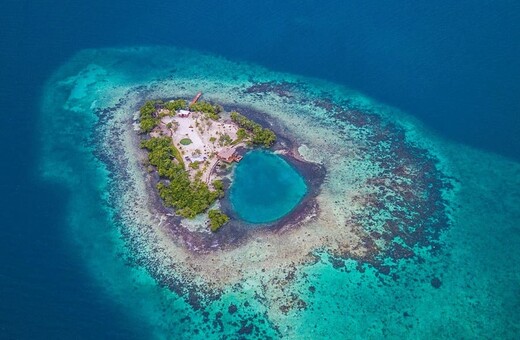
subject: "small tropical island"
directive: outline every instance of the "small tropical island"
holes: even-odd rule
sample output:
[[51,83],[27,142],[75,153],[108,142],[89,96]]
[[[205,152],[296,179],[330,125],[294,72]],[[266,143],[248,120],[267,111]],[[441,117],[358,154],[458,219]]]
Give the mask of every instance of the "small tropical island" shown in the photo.
[[[118,304],[117,310],[141,310],[128,320],[138,320],[143,329],[156,329],[155,338],[191,336],[198,338],[294,339],[307,335],[314,338],[350,338],[354,329],[362,338],[413,336],[425,331],[434,337],[453,337],[453,326],[467,336],[514,338],[516,315],[496,312],[514,296],[516,286],[506,285],[511,294],[498,295],[488,289],[512,275],[491,250],[512,235],[517,209],[507,214],[474,214],[491,203],[498,191],[518,195],[518,166],[490,155],[440,139],[403,113],[341,85],[274,71],[253,64],[189,50],[161,46],[91,49],[80,52],[60,68],[46,84],[41,103],[42,176],[67,190],[67,244],[75,248],[90,279]],[[233,110],[263,129],[239,125],[230,118]],[[217,161],[221,150],[233,150],[227,156],[244,157],[238,162]],[[263,138],[266,127],[275,133],[276,142],[266,149]],[[490,248],[492,256],[486,261],[486,251],[476,263],[471,258],[476,251]],[[483,229],[498,237],[481,238],[476,226],[492,225]],[[492,173],[505,180],[496,185],[484,180]],[[203,88],[205,102],[188,103]],[[479,275],[490,265],[498,275]],[[467,241],[472,234],[483,240],[476,243]],[[221,229],[211,232],[209,218]],[[468,300],[468,285],[474,298]]]
[[235,111],[225,112],[222,106],[199,100],[202,94],[200,91],[189,104],[185,99],[163,100],[147,100],[139,110],[139,127],[142,136],[141,147],[148,151],[148,165],[150,171],[156,171],[160,179],[157,185],[158,193],[165,206],[173,208],[178,215],[185,218],[193,218],[203,213],[207,213],[210,230],[215,232],[229,221],[229,216],[217,208],[212,208],[216,201],[224,197],[224,183],[215,173],[216,167],[225,168],[234,162],[239,162],[242,158],[238,151],[257,147],[270,148],[276,141],[275,133]]

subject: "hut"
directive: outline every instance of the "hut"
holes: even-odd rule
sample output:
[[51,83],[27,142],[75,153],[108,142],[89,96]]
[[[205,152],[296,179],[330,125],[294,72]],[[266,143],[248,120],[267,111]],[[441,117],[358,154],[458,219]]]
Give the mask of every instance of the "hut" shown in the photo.
[[238,157],[235,149],[233,148],[224,148],[219,151],[217,155],[218,159],[222,160],[228,163],[230,163],[236,160],[238,160]]
[[177,114],[177,116],[182,117],[180,118],[184,118],[189,117],[190,113],[190,111],[186,110],[179,110]]

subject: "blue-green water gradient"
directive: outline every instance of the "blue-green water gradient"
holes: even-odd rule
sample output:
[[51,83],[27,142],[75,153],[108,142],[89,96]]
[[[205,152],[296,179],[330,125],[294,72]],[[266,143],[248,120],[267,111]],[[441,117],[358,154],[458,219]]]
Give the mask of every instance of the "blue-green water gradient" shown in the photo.
[[295,208],[305,195],[307,191],[307,187],[303,178],[296,170],[281,157],[270,152],[255,150],[248,153],[236,167],[234,180],[230,192],[230,200],[233,208],[240,218],[251,223],[266,223],[276,221],[289,213]]
[[[71,194],[61,185],[41,181],[41,132],[48,123],[39,119],[43,84],[53,71],[81,49],[115,46],[164,44],[191,48],[219,54],[234,60],[248,60],[272,69],[323,78],[351,87],[413,114],[444,137],[520,160],[520,57],[520,1],[394,1],[332,1],[325,5],[317,1],[196,1],[74,1],[30,1],[8,0],[2,2],[0,33],[0,84],[2,159],[0,226],[3,233],[0,238],[0,337],[21,339],[50,338],[146,338],[143,325],[127,318],[86,269],[84,258],[73,245],[68,218]],[[473,252],[480,255],[467,262],[468,273],[497,275],[497,271],[474,270],[510,266],[508,284],[515,288],[517,258],[506,251],[517,249],[520,232],[518,226],[503,234],[489,233],[491,222],[501,225],[501,221],[491,220],[477,225],[461,239],[468,244],[487,244]],[[506,289],[498,279],[490,291],[498,301],[501,292],[513,295],[499,312],[515,316],[520,311],[517,291]],[[486,217],[497,211],[506,211],[501,190],[485,209],[474,210]],[[466,292],[469,303],[476,303],[470,297],[488,295],[488,290],[477,291],[463,283],[456,295]],[[92,205],[92,215],[102,216],[100,201],[91,193],[82,201]],[[111,224],[93,226],[91,222],[83,227],[95,237],[99,229],[111,230]],[[442,324],[449,330],[460,323],[446,324],[446,308],[442,308]],[[81,161],[81,155],[70,153],[72,161]],[[429,309],[429,318],[438,315]],[[496,177],[497,188],[502,179]],[[517,200],[505,203],[518,205]]]

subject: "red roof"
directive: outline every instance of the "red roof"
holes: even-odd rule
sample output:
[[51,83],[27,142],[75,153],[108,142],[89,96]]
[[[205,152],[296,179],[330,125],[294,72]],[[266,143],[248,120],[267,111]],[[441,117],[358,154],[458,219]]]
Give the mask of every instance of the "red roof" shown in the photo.
[[236,152],[237,151],[233,148],[226,148],[219,151],[218,156],[219,158],[228,159],[234,156]]

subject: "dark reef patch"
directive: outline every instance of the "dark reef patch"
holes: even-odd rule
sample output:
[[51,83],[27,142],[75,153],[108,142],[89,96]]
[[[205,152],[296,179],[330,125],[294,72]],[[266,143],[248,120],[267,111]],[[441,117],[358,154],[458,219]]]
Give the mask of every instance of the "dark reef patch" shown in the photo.
[[[451,224],[446,212],[447,204],[441,193],[451,188],[450,179],[438,169],[438,162],[431,153],[411,144],[406,140],[404,131],[401,127],[383,120],[380,116],[352,108],[348,102],[338,103],[324,97],[319,100],[298,99],[300,103],[311,105],[324,109],[338,121],[338,128],[345,124],[365,130],[363,143],[367,157],[384,171],[367,180],[364,186],[371,189],[354,199],[365,207],[352,215],[346,224],[356,232],[367,251],[363,256],[357,258],[359,271],[364,272],[369,264],[381,275],[395,280],[399,277],[394,271],[399,260],[422,261],[417,255],[418,248],[434,252],[441,250],[440,234]],[[297,227],[303,219],[320,211],[316,199],[326,175],[324,166],[303,161],[297,151],[298,142],[283,125],[274,118],[247,106],[222,103],[226,111],[237,110],[247,117],[274,131],[278,137],[274,150],[286,150],[284,158],[302,174],[309,189],[308,194],[295,210],[280,220],[263,228],[251,228],[246,224],[234,219],[217,233],[195,232],[184,228],[171,209],[165,208],[158,195],[150,195],[151,209],[167,217],[166,226],[173,239],[195,253],[205,253],[242,245],[256,233],[282,233],[286,230]],[[98,111],[99,121],[93,133],[91,144],[96,147],[95,155],[108,166],[112,183],[111,195],[116,198],[120,193],[131,190],[132,181],[125,171],[128,160],[122,147],[122,143],[115,142],[123,133],[123,129],[132,129],[132,120],[129,116],[127,126],[115,128],[106,123],[115,111],[128,104],[122,99],[115,106]],[[205,306],[219,298],[220,293],[167,274],[159,269],[159,260],[154,260],[154,255],[141,254],[139,239],[150,231],[151,226],[141,226],[143,235],[132,235],[120,222],[122,218],[116,214],[123,235],[128,242],[131,254],[140,254],[127,260],[132,264],[145,266],[159,283],[182,296],[196,309],[204,310]],[[271,93],[289,99],[302,98],[293,93],[301,88],[301,83],[261,83],[248,89],[248,93],[266,94]],[[353,258],[352,252],[334,253],[331,262],[336,269],[345,270],[344,259]],[[150,97],[152,90],[137,86],[129,91],[128,96]],[[148,175],[147,187],[150,192],[156,192],[155,188],[158,178],[154,173]],[[306,302],[295,297],[291,308],[306,309]],[[111,151],[101,150],[99,141],[110,138]],[[222,209],[233,217],[228,202],[225,198],[222,202]],[[238,308],[229,306],[228,313],[237,315]],[[135,148],[139,150],[139,137],[135,136]],[[441,284],[438,279],[432,282],[432,287]],[[221,328],[217,321],[216,327]]]
[[233,313],[237,312],[238,309],[236,305],[232,304],[228,307],[228,313],[231,314],[235,314]]
[[432,287],[436,288],[437,289],[441,287],[442,283],[442,282],[438,277],[434,277],[433,279],[432,277],[430,284],[431,282]]
[[[306,99],[306,95],[298,96],[296,92],[304,90],[304,85],[298,83],[280,82],[267,82],[253,85],[243,92],[256,94],[260,96],[271,94],[286,98],[297,98],[301,104],[313,105],[326,111],[339,123],[363,130],[363,141],[365,156],[383,171],[375,177],[368,179],[364,185],[368,193],[357,196],[354,200],[365,208],[351,216],[346,225],[354,227],[363,244],[368,250],[364,256],[357,258],[361,263],[368,263],[377,269],[379,273],[397,278],[392,272],[398,260],[424,261],[417,254],[417,249],[422,248],[434,253],[441,249],[440,234],[452,224],[447,215],[447,201],[443,197],[442,192],[453,189],[452,179],[442,173],[438,166],[438,160],[428,151],[412,144],[406,138],[404,128],[383,119],[380,115],[358,109],[349,101],[336,102],[326,93],[322,93],[319,99]],[[342,254],[334,254],[338,260],[331,260],[335,268],[339,268],[339,259],[353,258],[349,251]],[[394,265],[382,265],[389,262]]]
[[[160,179],[154,171],[148,175],[148,185],[150,192],[156,193],[151,198],[154,210],[168,217],[167,227],[172,235],[188,249],[196,253],[208,253],[218,250],[233,248],[242,245],[249,238],[257,233],[279,233],[298,226],[307,217],[317,214],[318,206],[315,199],[318,194],[326,173],[325,168],[321,165],[307,162],[300,158],[295,150],[297,145],[285,128],[273,119],[267,120],[265,114],[248,107],[221,103],[227,112],[236,110],[248,118],[254,120],[264,127],[268,127],[276,133],[278,140],[272,149],[286,151],[285,155],[280,155],[290,164],[295,167],[305,180],[308,189],[307,193],[300,203],[289,214],[274,222],[266,224],[259,224],[252,228],[250,224],[239,219],[231,208],[227,195],[221,201],[221,210],[230,217],[230,221],[216,233],[189,230],[181,225],[179,217],[175,216],[173,210],[164,206],[155,188]],[[225,188],[229,188],[229,180],[224,180]],[[136,144],[139,143],[139,137],[136,137]],[[242,153],[247,150],[237,150]]]
[[[426,150],[413,145],[406,140],[403,128],[391,123],[386,122],[378,115],[351,109],[322,101],[317,105],[324,105],[338,119],[349,123],[357,127],[362,127],[369,131],[364,141],[367,145],[371,160],[383,170],[378,176],[368,179],[365,184],[370,189],[371,193],[356,197],[357,201],[363,204],[364,209],[352,216],[347,223],[356,226],[358,234],[369,249],[369,253],[360,260],[371,264],[382,273],[389,273],[389,269],[381,264],[390,257],[393,263],[401,259],[417,259],[416,248],[422,248],[434,252],[440,249],[440,234],[451,224],[446,211],[448,202],[442,197],[442,192],[453,188],[449,178],[437,168],[438,160]],[[384,246],[378,245],[375,241],[380,239],[385,240]],[[387,214],[378,214],[383,210]]]
[[289,82],[269,81],[271,82],[261,82],[251,86],[243,92],[250,94],[263,95],[273,93],[280,97],[293,98],[292,92],[299,87],[300,87],[304,84],[299,83]]

